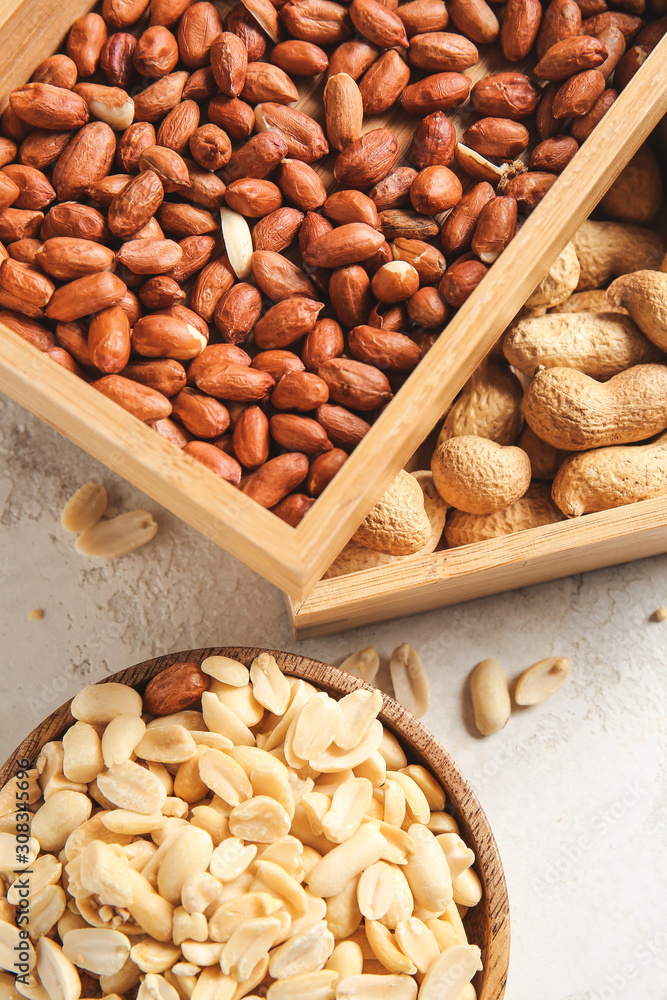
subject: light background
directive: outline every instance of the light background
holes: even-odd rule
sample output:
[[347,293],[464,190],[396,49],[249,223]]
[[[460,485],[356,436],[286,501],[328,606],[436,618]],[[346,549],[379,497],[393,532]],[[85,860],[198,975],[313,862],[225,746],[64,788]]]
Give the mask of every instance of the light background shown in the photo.
[[[429,670],[435,698],[425,721],[454,757],[478,793],[499,844],[509,885],[513,942],[507,1000],[666,1000],[667,992],[667,624],[650,620],[654,610],[667,603],[667,555],[325,638],[294,642],[280,592],[16,405],[0,397],[0,638],[2,651],[0,752],[3,758],[46,715],[85,684],[157,654],[210,645],[263,645],[292,650],[337,664],[352,651],[373,643],[384,658],[403,640],[417,647]],[[556,654],[571,657],[571,680],[546,706],[516,711],[504,732],[485,740],[475,736],[467,693],[469,673],[480,659],[496,655],[513,679],[537,659]],[[161,526],[157,538],[138,552],[108,564],[82,558],[58,523],[61,508],[77,487],[92,478],[106,485],[111,515],[140,506],[152,512]],[[33,607],[45,610],[41,622],[28,619]]]

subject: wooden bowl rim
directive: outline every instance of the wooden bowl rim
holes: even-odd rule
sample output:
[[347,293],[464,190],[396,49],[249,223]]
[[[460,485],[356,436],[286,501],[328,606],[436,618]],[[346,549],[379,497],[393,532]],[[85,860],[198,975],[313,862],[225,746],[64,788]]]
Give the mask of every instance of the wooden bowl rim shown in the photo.
[[[475,926],[471,938],[476,943],[484,940],[483,953],[484,969],[475,979],[478,1000],[501,1000],[505,991],[509,963],[510,935],[509,903],[505,878],[497,845],[486,816],[472,788],[451,756],[427,728],[392,698],[382,692],[383,704],[379,717],[408,751],[409,760],[421,762],[436,774],[446,791],[448,803],[459,824],[463,838],[475,850],[477,871],[484,889],[482,901],[464,919],[468,929]],[[210,655],[225,655],[241,661],[249,668],[253,659],[263,651],[273,655],[285,674],[307,680],[331,694],[341,696],[358,689],[375,690],[372,686],[329,664],[298,654],[260,647],[230,647],[190,649],[151,658],[100,679],[95,684],[122,683],[141,690],[152,677],[178,662],[201,661]],[[29,759],[32,764],[44,744],[59,737],[75,721],[70,711],[72,698],[47,716],[19,745],[0,768],[0,789],[14,775],[19,759]]]

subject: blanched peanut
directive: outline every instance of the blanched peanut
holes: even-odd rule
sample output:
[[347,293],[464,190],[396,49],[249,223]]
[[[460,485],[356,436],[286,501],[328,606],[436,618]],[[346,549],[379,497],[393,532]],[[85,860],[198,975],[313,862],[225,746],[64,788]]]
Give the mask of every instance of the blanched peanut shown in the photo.
[[386,846],[386,841],[379,831],[378,826],[373,823],[366,823],[347,841],[331,850],[314,868],[309,875],[308,884],[311,892],[324,898],[335,895],[343,890],[347,884],[367,867],[380,859]]
[[397,739],[386,727],[383,731],[381,741],[378,750],[385,761],[388,769],[394,770],[398,771],[407,765],[407,759],[400,744]]
[[[263,849],[261,855],[262,859],[273,861],[285,869],[289,874],[294,875],[304,864],[304,854],[306,850],[299,840],[291,835],[288,835]],[[320,858],[315,852],[310,852],[315,856],[312,865]]]
[[257,843],[272,843],[287,835],[290,828],[290,817],[282,806],[275,799],[262,795],[257,795],[233,808],[229,817],[229,828],[232,835]]
[[[62,773],[64,753],[62,741],[50,741],[43,746],[37,758],[36,769],[39,775],[38,779],[39,789],[44,793],[51,779],[57,774]],[[17,789],[12,789],[9,781],[2,793],[7,789],[12,791],[13,796],[8,807],[5,812],[14,811]],[[37,799],[41,796],[38,792]]]
[[167,793],[164,786],[154,774],[130,760],[120,764],[116,764],[99,774],[97,778],[97,785],[104,796],[117,807],[148,814],[160,811],[165,801]]
[[188,913],[204,912],[214,903],[220,894],[222,889],[220,882],[207,872],[201,872],[190,876],[186,879],[182,887],[181,894],[182,905]]
[[63,889],[58,885],[48,885],[31,898],[27,914],[29,921],[27,928],[32,939],[37,940],[41,937],[47,935],[57,923],[64,913],[66,905],[66,898]]
[[32,821],[31,832],[43,851],[58,851],[63,848],[68,837],[72,832],[89,818],[93,805],[87,796],[79,792],[65,790],[58,792],[49,798],[36,812]]
[[399,783],[388,778],[384,786],[383,811],[383,819],[385,823],[395,826],[399,828],[403,825],[406,813],[406,797],[402,787]]
[[193,756],[196,750],[196,745],[190,733],[181,725],[174,724],[148,728],[135,748],[136,757],[161,763],[180,763],[189,759]]
[[141,971],[149,973],[161,973],[170,968],[180,958],[180,949],[170,942],[161,942],[150,938],[146,938],[138,944],[132,946],[130,954],[133,962],[138,966]]
[[223,683],[214,679],[210,685],[209,690],[216,695],[221,703],[225,706],[248,728],[255,726],[260,722],[264,713],[263,707],[258,703],[254,697],[252,689],[249,684],[240,687]]
[[380,753],[376,749],[367,760],[358,765],[354,769],[354,776],[359,777],[365,777],[370,781],[374,788],[380,788],[385,784],[387,767],[384,759]]
[[124,763],[130,758],[146,729],[144,721],[138,716],[133,714],[124,713],[117,716],[109,722],[104,731],[101,742],[102,752],[105,766],[109,769],[112,765]]
[[239,661],[220,655],[215,655],[204,659],[201,664],[201,670],[224,684],[240,687],[247,685],[250,679],[247,667]]
[[390,661],[390,669],[395,698],[401,705],[418,718],[425,714],[430,704],[432,694],[430,682],[423,663],[415,649],[407,643],[402,643],[393,651]]
[[207,727],[215,733],[219,733],[232,740],[234,744],[251,746],[255,744],[255,739],[252,733],[230,709],[226,707],[212,691],[205,691],[201,698],[203,715]]
[[[306,892],[305,897],[305,912],[301,915],[292,919],[287,929],[282,929],[278,944],[285,941],[290,937],[299,935],[309,928],[326,919],[327,913],[327,906],[325,900]],[[281,910],[278,915],[285,914],[289,916],[286,910]]]
[[267,770],[262,767],[252,770],[251,775],[251,783],[254,796],[261,797],[269,797],[277,802],[287,815],[291,824],[295,811],[295,805],[294,796],[287,775],[283,776],[273,768]]
[[209,935],[216,942],[227,942],[239,926],[249,920],[273,916],[281,907],[281,901],[267,892],[248,892],[218,906],[208,921]]
[[310,759],[309,763],[314,770],[324,773],[332,773],[346,769],[355,768],[366,762],[379,748],[382,738],[383,727],[379,720],[374,720],[368,729],[362,741],[354,748],[345,751],[336,746],[329,746],[327,750]]
[[210,861],[210,870],[213,875],[222,882],[231,882],[246,870],[255,857],[257,849],[255,845],[244,845],[241,839],[234,837],[228,837],[213,851]]
[[35,838],[31,837],[25,845],[27,851],[19,850],[15,832],[1,832],[0,837],[0,873],[8,873],[29,868],[39,852],[40,844]]
[[63,953],[73,964],[96,975],[113,975],[121,970],[130,953],[130,942],[126,935],[114,930],[89,928],[91,929],[71,930],[63,939]]
[[105,725],[118,715],[129,714],[140,716],[142,712],[142,702],[141,697],[137,691],[126,685],[113,682],[88,686],[76,695],[72,702],[70,710],[74,718],[95,725]]
[[192,810],[191,824],[207,831],[211,837],[213,843],[216,848],[227,837],[229,830],[227,817],[218,809],[208,806],[195,806]]
[[326,914],[327,924],[337,940],[350,937],[357,929],[361,923],[362,917],[357,904],[357,891],[358,879],[352,879],[341,892],[326,899]]
[[445,952],[441,952],[437,960],[432,964],[421,985],[419,1000],[458,1000],[461,993],[477,971],[481,953],[479,947],[468,945],[456,945]]
[[456,936],[458,943],[467,944],[467,935],[456,903],[452,901],[442,916],[441,920],[450,924]]
[[284,898],[292,912],[298,917],[304,915],[307,910],[307,894],[301,885],[278,865],[273,862],[261,860],[256,861],[257,875],[261,882],[271,891]]
[[[31,874],[25,875],[20,875],[12,882],[7,891],[7,899],[8,903],[15,906],[19,904],[21,898],[28,899],[35,895],[48,885],[57,883],[60,878],[62,870],[62,865],[52,854],[42,854],[30,864]],[[19,888],[22,892],[19,897]]]
[[455,819],[449,814],[444,812],[432,812],[428,824],[428,828],[433,832],[437,834],[453,832],[458,833],[459,829]]
[[276,981],[271,984],[266,995],[267,1000],[333,1000],[336,993],[335,984],[338,977],[336,973],[330,970],[324,970],[293,977],[289,979]]
[[257,746],[235,746],[229,750],[229,755],[245,772],[249,778],[255,769],[271,769],[282,779],[288,781],[291,773],[285,763],[276,756]]
[[374,647],[370,646],[352,654],[344,660],[339,669],[349,673],[370,684],[372,684],[379,669],[380,663],[380,657]]
[[110,846],[99,841],[92,841],[73,862],[69,862],[66,869],[71,879],[72,873],[76,871],[75,862],[79,862],[78,871],[81,884],[88,892],[97,895],[103,903],[119,907],[128,907],[133,903],[135,896],[130,870],[125,858],[120,856]]
[[349,977],[339,982],[336,991],[336,1000],[384,1000],[389,996],[394,1000],[415,1000],[417,993],[417,982],[409,975],[384,975],[362,974],[363,975]]
[[150,541],[158,531],[158,525],[149,512],[142,510],[133,510],[104,521],[99,521],[83,531],[76,540],[75,547],[78,552],[94,558],[107,559],[117,558],[130,553]]
[[166,849],[158,869],[157,884],[160,895],[172,904],[179,902],[183,885],[190,876],[207,870],[213,854],[213,845],[210,835],[205,831],[188,824],[174,835],[174,839]]
[[78,1000],[81,989],[80,979],[73,964],[64,956],[61,948],[58,944],[47,937],[42,937],[37,943],[36,949],[37,963],[37,971],[40,980],[50,1000]]
[[119,990],[121,995],[131,989],[139,983],[140,975],[140,971],[129,957],[120,972],[113,976],[105,977],[100,977],[100,987],[105,995],[115,995]]
[[309,761],[325,751],[333,741],[340,727],[343,716],[338,704],[324,692],[317,692],[302,708],[290,726],[293,753],[302,760]]
[[444,918],[431,918],[426,921],[426,925],[434,936],[441,952],[453,946],[454,944],[461,943],[452,925]]
[[280,670],[274,657],[270,654],[264,652],[254,659],[250,669],[250,679],[256,701],[270,712],[280,716],[286,711],[290,698],[290,688],[287,679]]
[[427,824],[430,816],[430,810],[428,801],[422,790],[413,778],[403,771],[398,772],[392,771],[388,771],[387,776],[397,783],[402,789],[404,793],[406,802],[406,807],[411,818],[415,823]]
[[526,670],[520,677],[515,690],[515,701],[519,706],[541,704],[558,691],[569,675],[569,659],[565,657],[551,657],[539,661]]
[[474,864],[475,858],[474,852],[470,849],[467,846],[457,833],[452,832],[442,834],[437,836],[437,840],[446,856],[452,880],[456,880],[460,874]]
[[208,793],[208,789],[201,777],[199,769],[199,761],[207,750],[204,746],[196,745],[195,753],[187,760],[181,763],[174,777],[174,794],[186,803],[191,804],[195,803],[206,797]]
[[414,824],[407,831],[414,844],[414,849],[405,867],[405,873],[416,903],[434,913],[443,913],[452,899],[452,886],[451,877],[445,856],[434,835],[424,825]]
[[405,865],[409,855],[413,852],[414,848],[413,841],[406,831],[384,823],[381,820],[378,825],[381,832],[386,842],[386,846],[382,856],[382,859],[398,865]]
[[252,786],[243,768],[227,754],[214,749],[210,749],[199,759],[199,773],[204,784],[232,806],[236,806],[252,796]]
[[374,954],[387,973],[400,975],[413,975],[417,970],[413,962],[398,946],[389,929],[377,921],[368,921],[364,924],[368,942]]
[[231,1000],[235,995],[238,985],[233,978],[225,975],[219,967],[211,967],[203,970],[197,978],[196,984],[189,1000]]
[[372,723],[377,717],[382,708],[382,696],[380,690],[371,691],[361,690],[352,692],[341,699],[338,704],[343,716],[341,725],[334,741],[341,749],[352,749],[362,741]]
[[15,964],[17,953],[24,948],[27,955],[27,964],[31,970],[35,964],[35,953],[31,943],[21,938],[19,930],[14,924],[4,920],[0,920],[0,968],[16,974],[16,968]]
[[190,940],[182,942],[182,950],[184,958],[190,963],[203,967],[206,966],[213,966],[219,963],[221,958],[223,948],[222,944],[208,941],[204,942],[198,942]]
[[208,937],[208,927],[206,919],[203,913],[190,914],[182,907],[178,907],[174,910],[172,928],[172,935],[174,944],[179,945],[184,941],[189,940],[200,942],[206,941]]
[[409,765],[401,771],[413,779],[425,796],[428,802],[429,809],[439,811],[443,810],[445,806],[445,795],[443,790],[426,768],[420,765]]
[[335,791],[328,810],[322,820],[322,831],[328,839],[338,844],[342,844],[356,833],[372,801],[373,791],[371,783],[366,778],[351,778],[338,787]]
[[80,487],[67,503],[63,509],[61,516],[62,527],[67,531],[73,533],[79,533],[94,525],[104,515],[107,505],[107,493],[105,488],[93,482],[89,482]]
[[506,725],[510,715],[511,705],[506,675],[498,661],[492,658],[487,658],[478,664],[471,677],[471,693],[475,717],[475,723],[481,735],[490,735],[499,731]]
[[469,867],[456,877],[452,882],[454,903],[468,907],[477,905],[481,899],[482,893],[482,888],[480,880],[475,871]]
[[268,752],[277,748],[283,743],[293,720],[308,700],[309,696],[308,689],[305,683],[300,679],[290,686],[290,702],[287,710],[281,718],[276,715],[262,721],[267,730],[258,739],[258,745]]
[[425,974],[433,962],[438,958],[439,948],[436,940],[432,933],[420,919],[414,916],[404,921],[400,921],[397,925],[395,933],[396,940],[403,953],[409,957],[419,972]]
[[63,739],[63,773],[70,781],[85,783],[93,781],[104,766],[100,738],[96,730],[87,723],[79,721],[69,728]]
[[389,910],[395,895],[396,885],[392,867],[386,863],[380,861],[366,868],[361,874],[357,888],[357,899],[360,912],[368,920],[372,921],[381,919]]
[[262,917],[249,920],[237,928],[222,950],[220,965],[224,974],[231,975],[239,983],[246,982],[259,962],[266,956],[277,938],[280,928],[280,921],[275,917]]
[[349,976],[361,974],[363,967],[363,955],[360,947],[355,941],[341,941],[335,948],[326,964],[326,969],[337,972],[340,979]]
[[287,979],[295,976],[318,971],[324,966],[334,949],[334,937],[323,920],[314,924],[299,934],[293,936],[273,951],[270,959],[269,970],[271,976],[276,979]]
[[179,1000],[180,995],[173,985],[163,976],[155,973],[147,973],[144,977],[139,987],[137,995],[137,1000]]

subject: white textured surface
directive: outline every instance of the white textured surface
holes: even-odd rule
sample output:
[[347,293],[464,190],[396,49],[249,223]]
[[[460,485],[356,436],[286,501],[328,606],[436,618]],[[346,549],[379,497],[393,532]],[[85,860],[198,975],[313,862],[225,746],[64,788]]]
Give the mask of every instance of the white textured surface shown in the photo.
[[[450,751],[476,789],[499,842],[509,886],[513,940],[507,1000],[660,1000],[667,998],[667,718],[667,624],[648,620],[657,607],[667,604],[667,555],[320,640],[293,641],[281,593],[15,405],[0,397],[0,605],[2,609],[2,754],[3,758],[37,722],[86,683],[160,653],[216,644],[270,645],[338,663],[353,650],[373,643],[385,658],[396,644],[407,640],[421,652],[432,679],[435,701],[425,721]],[[550,704],[515,712],[503,733],[483,740],[475,736],[467,700],[467,678],[478,660],[494,654],[513,678],[537,659],[554,653],[571,657],[571,679]],[[157,538],[144,549],[108,565],[81,558],[59,523],[60,509],[76,488],[91,477],[106,484],[112,512],[145,506],[161,524]],[[28,620],[32,608],[45,609],[42,621]]]

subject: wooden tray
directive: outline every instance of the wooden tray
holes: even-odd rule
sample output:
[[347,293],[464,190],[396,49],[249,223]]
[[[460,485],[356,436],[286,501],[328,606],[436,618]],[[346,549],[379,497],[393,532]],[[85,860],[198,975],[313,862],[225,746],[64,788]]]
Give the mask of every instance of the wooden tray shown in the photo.
[[[482,948],[484,970],[475,979],[478,1000],[500,1000],[504,996],[509,961],[510,929],[507,890],[499,853],[487,819],[472,789],[448,753],[426,728],[392,699],[383,694],[383,708],[379,718],[399,739],[410,761],[427,766],[444,786],[449,806],[460,826],[463,838],[473,849],[477,859],[475,867],[483,886],[483,899],[464,918],[468,939]],[[105,678],[100,683],[114,682],[127,684],[142,690],[148,680],[174,663],[185,660],[200,662],[209,655],[226,655],[239,660],[248,666],[262,650],[258,648],[236,647],[217,647],[178,652],[143,662]],[[334,667],[313,659],[270,649],[285,674],[306,679],[334,696],[341,696],[360,688],[370,689],[369,685]],[[0,769],[0,788],[16,773],[17,761],[24,757],[34,762],[41,747],[50,740],[58,739],[74,721],[67,702],[41,722],[19,746]]]
[[[303,599],[343,547],[374,502],[425,437],[572,235],[667,109],[667,36],[651,55],[472,296],[468,300],[299,526],[293,529],[163,439],[145,425],[0,325],[0,389],[293,597]],[[40,61],[58,47],[74,18],[96,6],[87,0],[0,0],[0,98],[29,77]],[[385,120],[396,131],[405,152],[418,120],[392,111]],[[495,48],[487,48],[469,75],[474,78],[508,67]],[[321,84],[303,90],[300,106],[321,119]],[[461,129],[470,116],[465,106],[451,117]],[[320,171],[330,179],[331,157]],[[365,128],[377,127],[380,119],[370,118]]]
[[495,539],[436,552],[419,558],[320,581],[304,601],[299,602],[287,597],[288,610],[296,638],[316,636],[430,610],[566,576],[667,552],[667,499],[659,498],[554,524],[533,528]]

